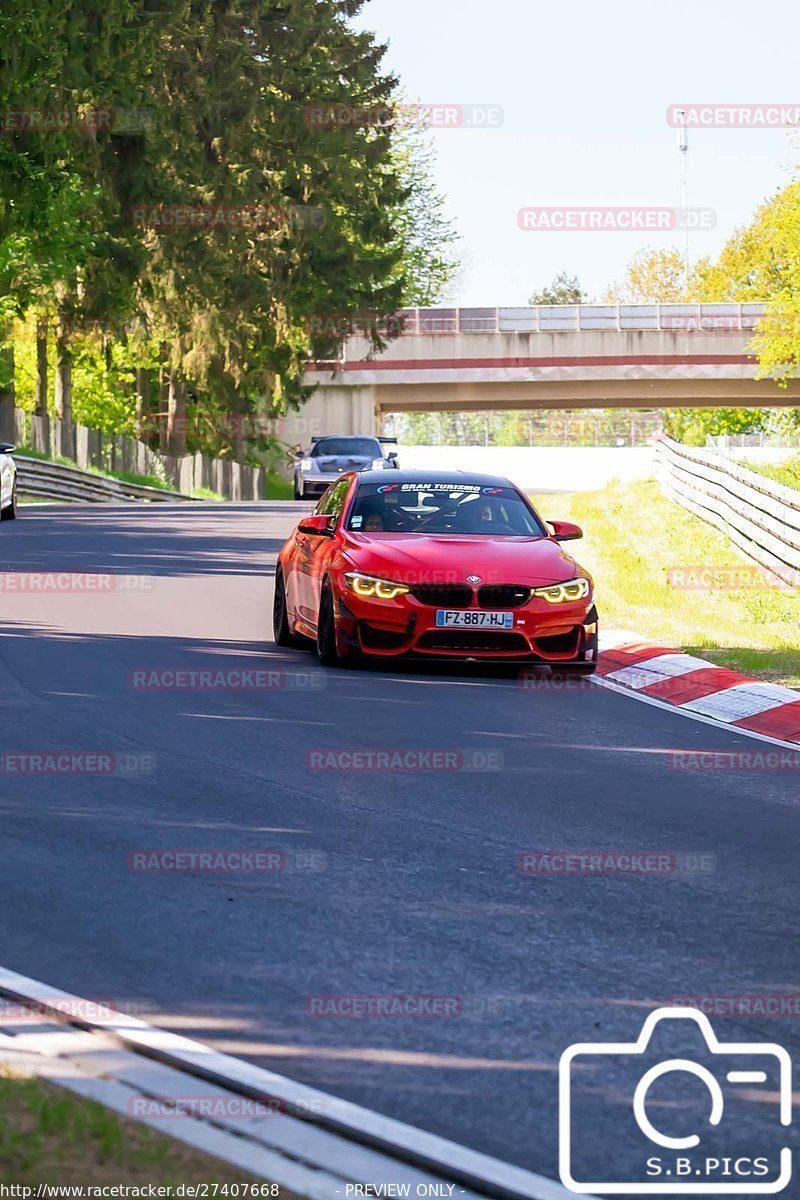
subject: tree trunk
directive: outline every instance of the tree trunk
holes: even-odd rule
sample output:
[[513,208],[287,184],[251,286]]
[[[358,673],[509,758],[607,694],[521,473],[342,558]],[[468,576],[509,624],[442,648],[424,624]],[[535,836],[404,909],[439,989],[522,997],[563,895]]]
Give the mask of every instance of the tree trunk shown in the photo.
[[186,452],[186,414],[187,392],[186,384],[180,377],[176,369],[171,367],[169,377],[167,432],[168,453],[175,456],[183,456]]
[[0,343],[0,401],[5,401],[13,407],[15,403],[15,361],[12,329],[10,321],[7,326],[0,333],[3,339]]
[[135,377],[137,429],[139,437],[146,441],[151,433],[151,373],[147,368],[137,367]]
[[234,414],[233,421],[233,437],[235,460],[242,465],[244,458],[246,440],[245,435],[245,425],[247,418],[244,413]]
[[65,425],[72,425],[72,355],[69,338],[68,324],[64,318],[59,318],[56,336],[55,406],[57,415]]
[[35,416],[46,416],[48,411],[48,328],[46,319],[37,323],[36,346],[36,363]]

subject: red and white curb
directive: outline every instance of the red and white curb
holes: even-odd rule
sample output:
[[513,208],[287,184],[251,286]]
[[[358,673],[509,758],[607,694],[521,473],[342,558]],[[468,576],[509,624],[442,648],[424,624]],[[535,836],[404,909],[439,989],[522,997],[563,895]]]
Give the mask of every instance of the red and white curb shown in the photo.
[[756,680],[699,658],[622,633],[605,635],[597,667],[598,683],[607,682],[639,696],[674,706],[684,713],[730,725],[743,732],[752,733],[787,743],[800,744],[800,692],[785,687]]

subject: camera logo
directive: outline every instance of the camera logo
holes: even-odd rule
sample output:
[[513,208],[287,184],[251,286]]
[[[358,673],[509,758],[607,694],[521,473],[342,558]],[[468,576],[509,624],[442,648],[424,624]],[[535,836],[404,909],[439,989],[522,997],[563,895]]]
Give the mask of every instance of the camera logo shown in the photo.
[[[779,1127],[791,1124],[791,1061],[787,1050],[774,1043],[719,1042],[707,1017],[697,1010],[665,1007],[649,1014],[635,1043],[577,1043],[565,1050],[560,1061],[560,1174],[562,1183],[572,1192],[589,1195],[643,1195],[647,1194],[740,1195],[778,1194],[789,1184],[792,1174],[792,1154]],[[748,1144],[736,1141],[737,1127],[747,1130]],[[668,1055],[677,1042],[681,1056]],[[773,1122],[755,1121],[769,1113]]]

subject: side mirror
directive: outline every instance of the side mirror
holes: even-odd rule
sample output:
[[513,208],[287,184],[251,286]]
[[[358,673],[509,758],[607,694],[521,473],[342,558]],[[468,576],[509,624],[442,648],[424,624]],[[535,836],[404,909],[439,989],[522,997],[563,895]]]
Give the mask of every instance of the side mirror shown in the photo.
[[316,536],[333,536],[333,524],[335,520],[334,516],[330,514],[314,514],[305,517],[300,521],[297,527],[297,532]]
[[12,453],[16,448],[14,444],[8,443],[0,443],[0,453]]
[[559,541],[577,540],[583,538],[583,532],[581,527],[573,523],[565,521],[552,521],[548,522],[553,530],[553,537]]
[[398,451],[389,451],[387,454],[387,458],[390,460],[396,460],[398,457]]

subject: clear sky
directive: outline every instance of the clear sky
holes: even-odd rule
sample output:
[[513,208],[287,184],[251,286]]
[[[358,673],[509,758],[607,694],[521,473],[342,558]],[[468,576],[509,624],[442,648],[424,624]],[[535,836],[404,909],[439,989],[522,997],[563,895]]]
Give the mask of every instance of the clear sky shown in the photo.
[[[627,262],[642,246],[683,246],[675,233],[583,232],[523,232],[517,228],[517,212],[526,206],[676,206],[681,204],[680,157],[675,129],[668,126],[666,110],[672,104],[780,104],[800,107],[800,2],[790,0],[674,0],[662,4],[642,0],[369,0],[357,22],[390,43],[385,65],[399,76],[408,100],[435,103],[501,105],[504,111],[503,126],[489,130],[462,129],[431,132],[438,151],[437,182],[461,236],[465,269],[451,298],[463,305],[525,304],[531,292],[563,269],[575,274],[594,297],[622,275]],[[690,132],[689,206],[708,206],[716,210],[716,229],[691,236],[690,257],[717,252],[735,227],[747,223],[758,204],[792,179],[800,159],[799,135],[778,130],[718,128]]]

